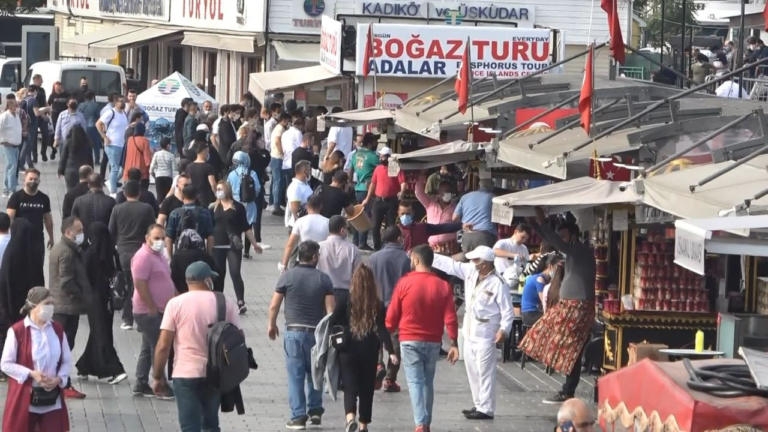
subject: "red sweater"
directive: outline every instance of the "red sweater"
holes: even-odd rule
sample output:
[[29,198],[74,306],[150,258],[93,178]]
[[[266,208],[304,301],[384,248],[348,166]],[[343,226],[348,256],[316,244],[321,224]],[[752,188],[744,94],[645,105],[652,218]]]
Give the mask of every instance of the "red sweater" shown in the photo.
[[449,284],[433,273],[413,271],[400,278],[395,287],[390,304],[387,309],[386,326],[390,331],[399,330],[399,341],[441,342],[444,326],[450,338],[455,340],[458,336],[458,325],[452,290]]

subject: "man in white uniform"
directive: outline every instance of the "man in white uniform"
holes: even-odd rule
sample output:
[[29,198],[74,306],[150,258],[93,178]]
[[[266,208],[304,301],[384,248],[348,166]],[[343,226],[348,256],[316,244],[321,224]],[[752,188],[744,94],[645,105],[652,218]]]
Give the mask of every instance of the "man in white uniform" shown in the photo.
[[497,357],[496,344],[504,341],[511,330],[513,318],[513,310],[508,286],[495,271],[494,265],[495,255],[493,249],[482,245],[465,254],[470,263],[457,262],[448,257],[435,254],[433,267],[464,280],[466,307],[462,328],[464,341],[463,348],[463,356],[470,386],[474,405],[471,409],[462,411],[466,418],[472,420],[493,420],[495,408],[495,390]]

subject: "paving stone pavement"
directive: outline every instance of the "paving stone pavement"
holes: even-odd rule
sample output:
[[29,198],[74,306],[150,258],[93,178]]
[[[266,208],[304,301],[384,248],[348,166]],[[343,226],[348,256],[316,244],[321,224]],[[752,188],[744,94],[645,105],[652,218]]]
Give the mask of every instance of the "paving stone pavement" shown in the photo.
[[[253,348],[260,369],[252,372],[242,386],[246,413],[241,416],[231,413],[220,415],[222,431],[282,431],[288,415],[286,376],[281,340],[271,341],[266,336],[267,310],[277,276],[277,265],[286,236],[281,219],[267,214],[263,228],[264,242],[274,247],[263,254],[243,263],[243,274],[246,284],[246,300],[249,309],[242,321],[249,345]],[[494,421],[471,422],[464,419],[459,410],[471,407],[471,400],[464,365],[460,362],[453,366],[440,360],[435,381],[436,392],[432,427],[434,431],[552,431],[557,407],[542,404],[541,399],[559,389],[563,377],[547,375],[536,363],[527,363],[525,370],[521,370],[518,363],[498,363],[497,412]],[[178,430],[175,402],[132,397],[131,391],[140,338],[136,331],[124,331],[119,328],[120,320],[115,318],[113,329],[117,351],[129,375],[128,379],[115,386],[94,379],[83,381],[73,378],[74,385],[88,396],[82,401],[68,400],[72,431],[98,431],[121,432]],[[376,392],[371,431],[413,431],[413,423],[405,378],[401,371],[402,394]],[[57,240],[61,221],[60,211],[65,189],[64,184],[55,174],[56,161],[37,165],[43,171],[41,189],[51,197]],[[328,395],[324,396],[326,413],[321,427],[308,427],[309,430],[343,430],[344,422],[342,393],[338,401],[332,402]],[[82,316],[73,354],[75,363],[82,352],[88,335],[87,317]],[[589,400],[592,396],[592,377],[584,377],[578,395]],[[5,391],[0,390],[0,406],[4,406]],[[233,295],[229,279],[224,292]],[[5,206],[5,198],[0,205]]]

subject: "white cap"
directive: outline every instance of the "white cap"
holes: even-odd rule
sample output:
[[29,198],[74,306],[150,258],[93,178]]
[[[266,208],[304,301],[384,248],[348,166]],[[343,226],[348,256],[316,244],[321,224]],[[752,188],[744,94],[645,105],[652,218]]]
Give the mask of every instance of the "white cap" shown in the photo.
[[385,146],[382,147],[382,148],[378,150],[378,154],[381,155],[391,155],[392,153],[391,149],[389,147]]
[[208,132],[209,130],[209,129],[207,125],[208,124],[202,123],[197,126],[196,131],[204,131]]
[[473,250],[465,254],[465,257],[470,260],[475,259],[480,259],[484,261],[488,261],[493,262],[495,259],[495,255],[492,248],[482,245],[477,247]]

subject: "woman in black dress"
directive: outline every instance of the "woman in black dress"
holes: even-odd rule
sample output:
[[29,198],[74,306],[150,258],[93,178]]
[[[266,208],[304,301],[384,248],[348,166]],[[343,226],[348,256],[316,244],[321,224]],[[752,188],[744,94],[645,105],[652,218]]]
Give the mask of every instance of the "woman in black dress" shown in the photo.
[[74,188],[79,183],[79,168],[84,165],[94,166],[93,154],[91,141],[84,129],[79,125],[73,125],[65,139],[65,143],[61,151],[61,156],[59,161],[58,172],[59,177],[64,176],[66,184],[67,190]]
[[87,343],[82,355],[76,364],[79,376],[95,376],[99,378],[109,378],[109,384],[116,384],[126,379],[127,375],[114,347],[113,332],[113,311],[110,304],[111,293],[110,280],[117,272],[117,258],[107,225],[100,222],[94,222],[88,225],[87,234],[88,246],[83,255],[88,273],[89,280],[93,291],[89,296],[88,317],[90,331]]
[[45,285],[43,273],[43,262],[33,237],[33,228],[30,222],[24,218],[16,217],[10,225],[11,236],[0,264],[0,339],[4,340],[8,328],[13,324],[23,318],[20,311],[26,300],[27,293],[32,287]]

